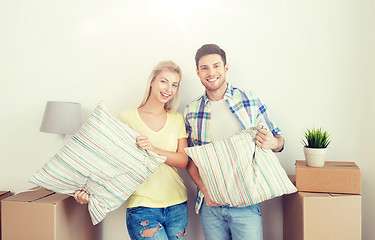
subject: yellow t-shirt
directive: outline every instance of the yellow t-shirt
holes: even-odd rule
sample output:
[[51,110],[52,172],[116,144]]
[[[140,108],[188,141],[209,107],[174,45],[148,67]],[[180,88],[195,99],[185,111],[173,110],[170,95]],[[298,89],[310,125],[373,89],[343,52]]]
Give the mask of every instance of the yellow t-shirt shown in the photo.
[[[141,206],[146,207],[163,208],[181,203],[187,201],[187,191],[182,179],[179,175],[177,169],[166,164],[162,164],[157,170],[146,179],[143,183],[131,196],[126,202],[126,206],[129,208]],[[184,120],[182,114],[170,110],[167,114],[167,119],[163,128],[156,132],[151,129],[144,123],[139,114],[137,109],[133,109],[131,110],[126,110],[119,114],[118,118],[123,122],[143,136],[147,136],[150,140],[153,146],[164,150],[176,152],[178,145],[178,139],[187,138]]]

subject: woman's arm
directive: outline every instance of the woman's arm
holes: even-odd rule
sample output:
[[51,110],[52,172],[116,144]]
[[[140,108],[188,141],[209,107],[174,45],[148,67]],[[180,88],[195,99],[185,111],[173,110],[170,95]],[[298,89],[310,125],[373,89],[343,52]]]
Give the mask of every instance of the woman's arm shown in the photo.
[[182,138],[178,139],[178,144],[177,151],[175,152],[168,151],[157,148],[152,145],[148,137],[143,136],[139,136],[138,138],[137,136],[137,142],[138,146],[144,150],[150,150],[158,154],[167,158],[165,162],[168,165],[174,167],[181,168],[185,168],[187,164],[188,160],[188,157],[184,150],[184,148],[188,147],[187,142],[187,138]]

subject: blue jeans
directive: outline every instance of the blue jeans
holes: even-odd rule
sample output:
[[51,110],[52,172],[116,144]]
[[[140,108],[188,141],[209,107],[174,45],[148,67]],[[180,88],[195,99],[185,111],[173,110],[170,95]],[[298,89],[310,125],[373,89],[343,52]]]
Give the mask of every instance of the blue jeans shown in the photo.
[[248,207],[231,207],[227,206],[215,207],[208,207],[203,200],[203,202],[200,211],[200,217],[205,238],[205,240],[263,240],[261,208],[259,203]]
[[129,236],[130,236],[132,240],[149,239],[158,240],[162,240],[183,239],[185,234],[186,229],[188,220],[188,215],[187,202],[175,205],[164,208],[159,208],[137,207],[127,209],[126,219]]

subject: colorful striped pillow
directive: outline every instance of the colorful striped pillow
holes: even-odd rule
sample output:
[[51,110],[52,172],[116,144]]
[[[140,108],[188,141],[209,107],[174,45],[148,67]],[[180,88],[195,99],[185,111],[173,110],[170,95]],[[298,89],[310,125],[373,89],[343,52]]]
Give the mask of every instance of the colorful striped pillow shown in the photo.
[[292,193],[298,191],[291,182],[272,150],[263,150],[255,144],[254,139],[258,131],[256,127],[245,130],[242,130],[233,136],[216,142],[200,146],[185,148],[187,153],[197,166],[201,177],[208,191],[210,198],[217,203],[234,207],[242,207],[251,205],[286,194]]
[[107,213],[116,209],[143,183],[145,179],[159,167],[166,159],[150,151],[144,151],[137,147],[135,138],[140,135],[122,122],[109,114],[102,100],[96,108],[87,121],[81,128],[55,156],[41,169],[30,179],[30,182],[45,188],[59,193],[72,195],[78,190],[84,190],[90,193],[90,199],[88,207],[93,224],[96,224],[103,220]]

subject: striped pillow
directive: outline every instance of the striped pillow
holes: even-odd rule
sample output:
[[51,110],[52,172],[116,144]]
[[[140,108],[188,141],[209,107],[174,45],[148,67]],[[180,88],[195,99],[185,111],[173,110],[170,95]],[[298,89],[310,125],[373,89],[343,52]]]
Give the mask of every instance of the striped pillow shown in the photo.
[[72,195],[78,190],[84,190],[90,193],[90,199],[88,207],[93,224],[96,224],[103,220],[107,213],[116,209],[141,185],[148,176],[152,173],[165,161],[165,157],[162,157],[150,151],[144,151],[138,148],[136,144],[136,138],[139,134],[122,122],[109,114],[102,100],[96,108],[87,121],[81,128],[51,160],[30,179],[30,182],[45,188],[59,193]]
[[251,205],[286,194],[292,193],[298,191],[291,182],[272,150],[263,150],[255,144],[254,139],[258,131],[256,127],[245,130],[242,130],[233,136],[216,142],[200,146],[185,148],[187,153],[197,166],[201,177],[208,191],[210,198],[217,203],[234,207],[242,207]]

